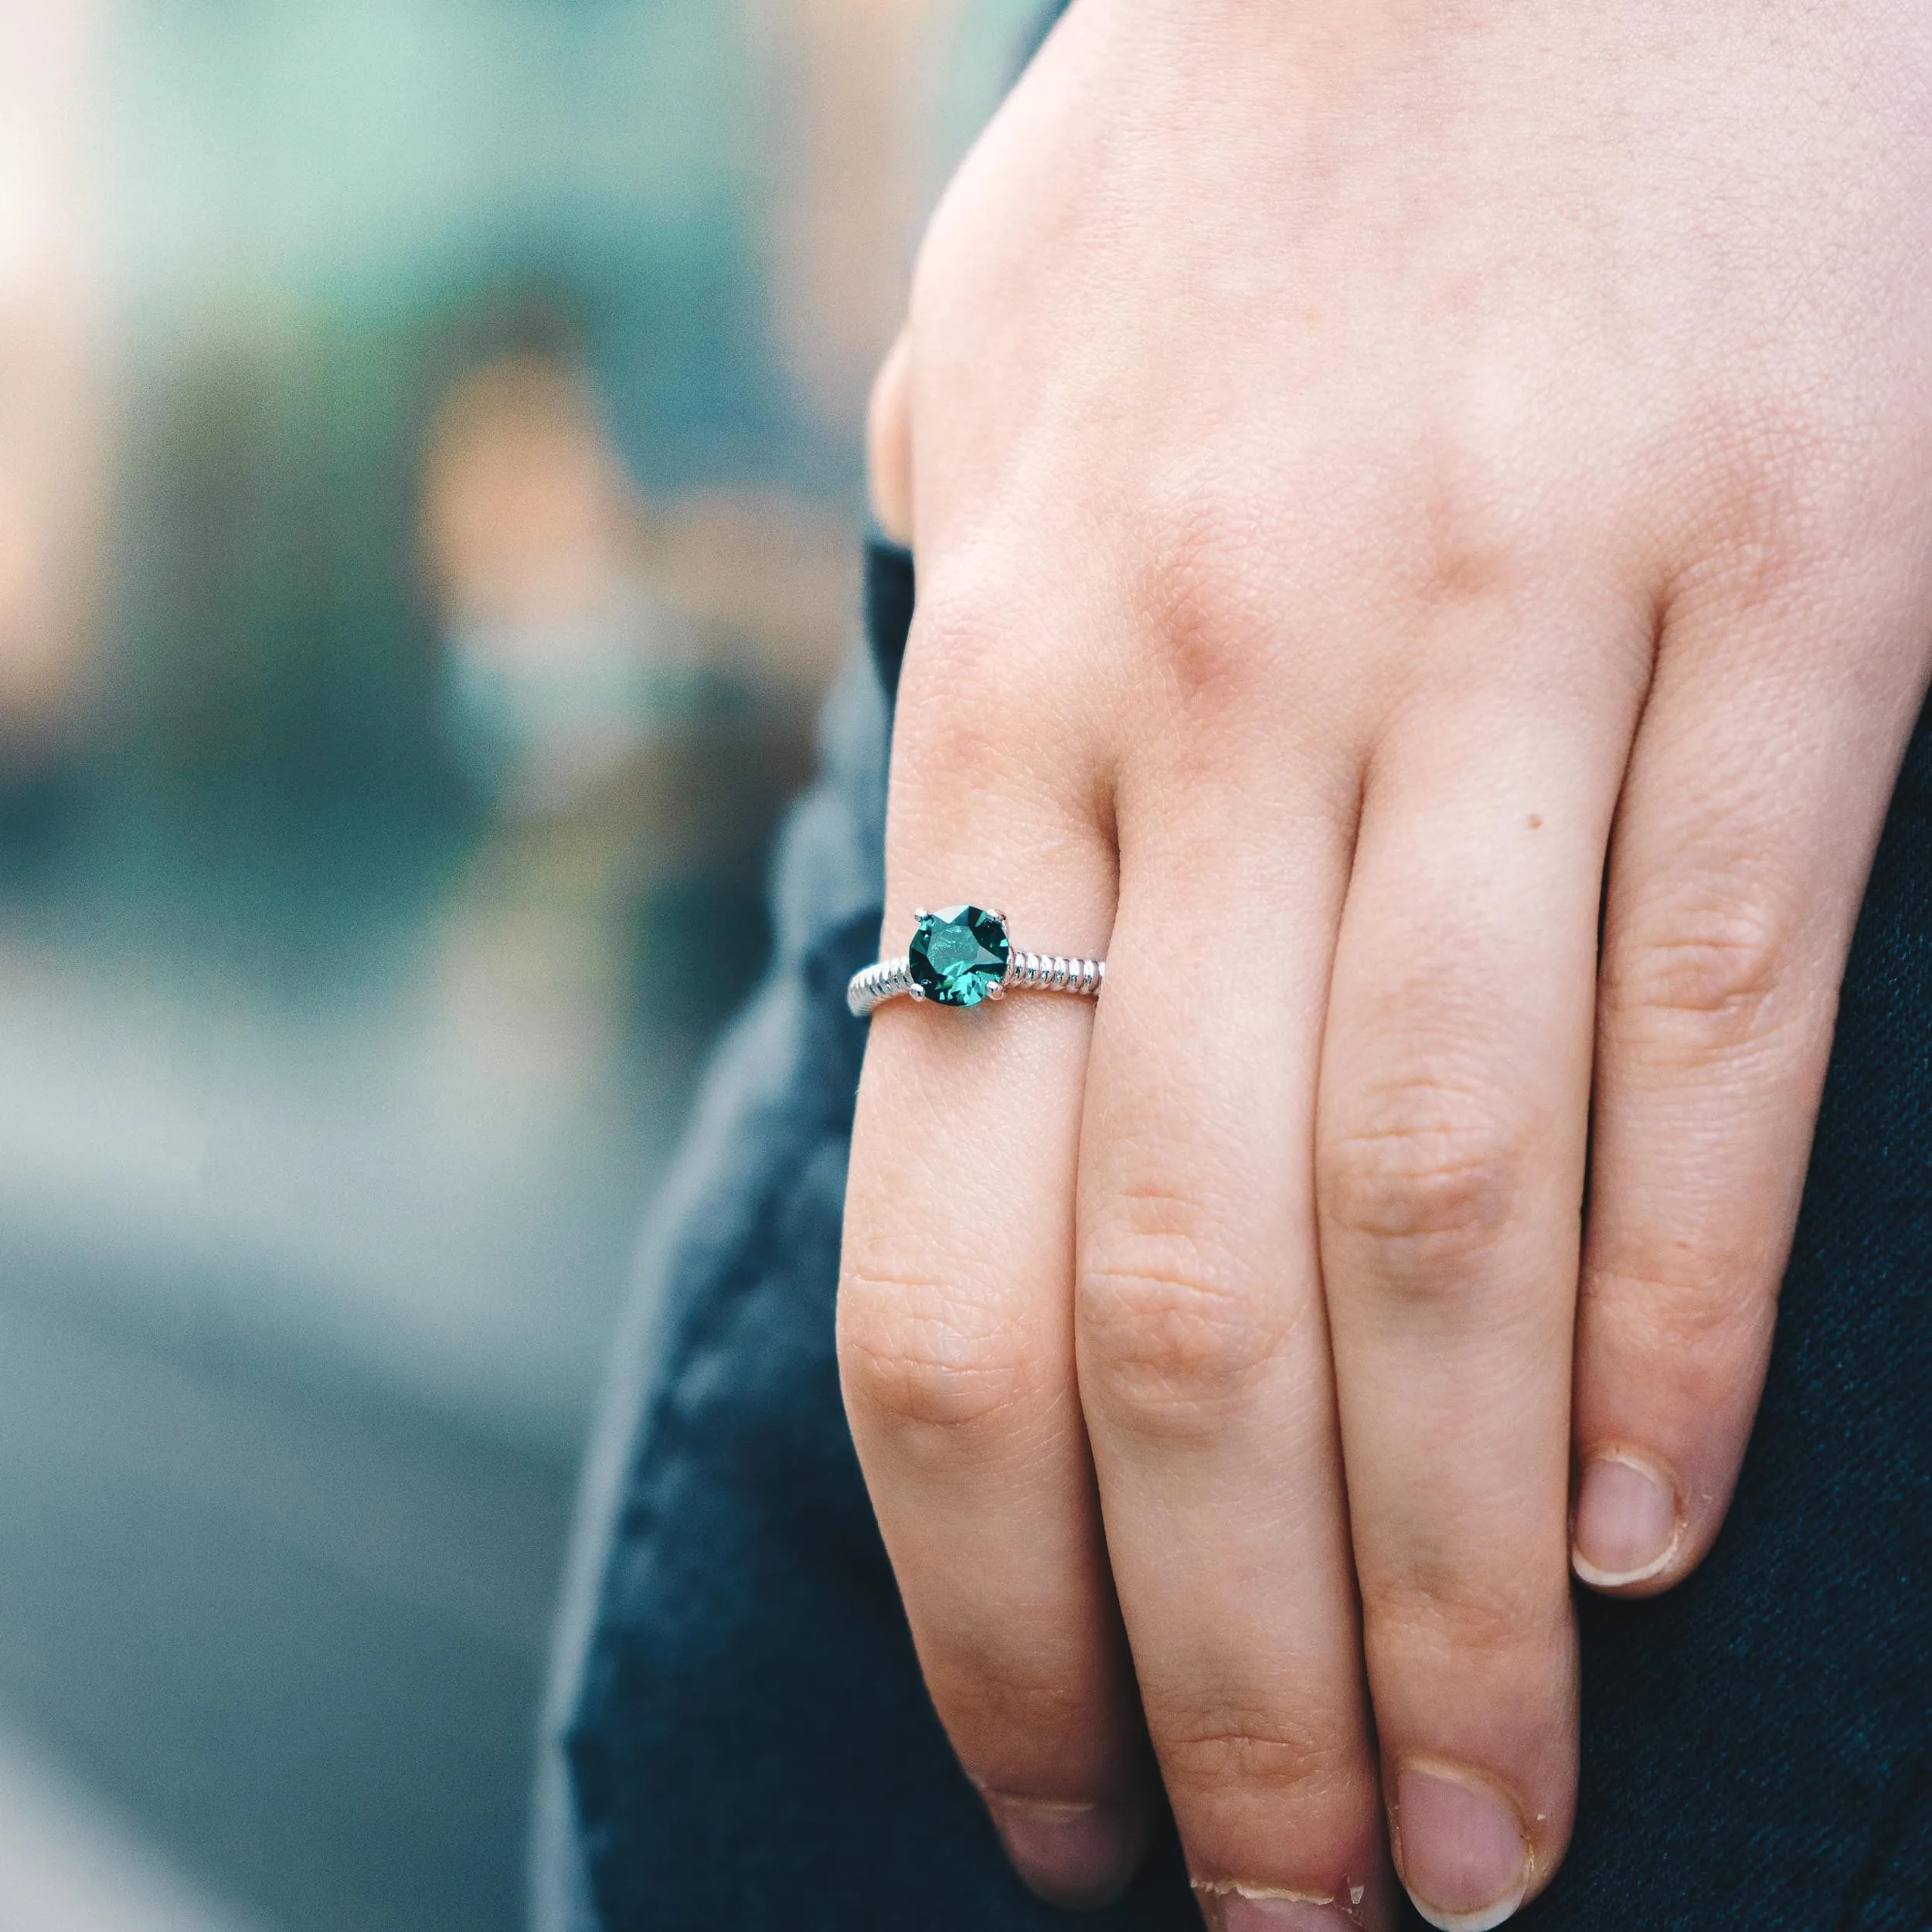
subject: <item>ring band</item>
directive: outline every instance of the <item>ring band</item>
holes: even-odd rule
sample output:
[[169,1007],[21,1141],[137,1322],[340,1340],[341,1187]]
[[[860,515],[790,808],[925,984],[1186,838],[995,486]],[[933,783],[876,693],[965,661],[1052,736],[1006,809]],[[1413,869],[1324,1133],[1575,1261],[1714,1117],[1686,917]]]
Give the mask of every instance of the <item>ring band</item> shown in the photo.
[[855,1017],[864,1018],[889,999],[903,996],[944,1005],[970,1008],[1021,989],[1058,992],[1097,998],[1104,979],[1104,961],[1025,952],[1012,945],[1004,913],[962,904],[935,913],[920,911],[909,953],[868,966],[853,976],[848,986],[847,1004]]

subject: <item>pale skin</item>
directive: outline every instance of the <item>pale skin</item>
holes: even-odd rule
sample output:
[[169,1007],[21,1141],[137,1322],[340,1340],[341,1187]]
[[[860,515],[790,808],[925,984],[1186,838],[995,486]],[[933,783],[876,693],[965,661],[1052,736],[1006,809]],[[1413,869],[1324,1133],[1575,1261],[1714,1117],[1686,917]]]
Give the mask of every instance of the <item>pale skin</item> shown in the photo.
[[955,180],[931,227],[872,423],[879,513],[917,549],[920,598],[896,715],[883,949],[903,951],[917,906],[998,906],[1023,945],[1109,959],[1099,1003],[1029,994],[963,1014],[896,1002],[874,1018],[854,1137],[840,1312],[841,1364],[853,1431],[939,1716],[1027,1882],[1059,1903],[1097,1903],[1127,1883],[1163,1784],[1209,1920],[1233,1932],[1389,1926],[1400,1882],[1438,1925],[1493,1925],[1549,1882],[1570,1835],[1578,1740],[1570,1579],[1631,1596],[1674,1586],[1718,1535],[1756,1408],[1852,926],[1897,765],[1932,668],[1932,11],[1920,0],[1080,0]]

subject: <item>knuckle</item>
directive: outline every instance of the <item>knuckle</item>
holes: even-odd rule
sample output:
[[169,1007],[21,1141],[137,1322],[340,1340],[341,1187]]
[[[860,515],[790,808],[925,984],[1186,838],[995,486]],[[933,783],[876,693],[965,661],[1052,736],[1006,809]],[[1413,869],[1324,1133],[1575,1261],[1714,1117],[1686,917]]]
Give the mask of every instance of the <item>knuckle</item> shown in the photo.
[[1149,1720],[1159,1744],[1163,1777],[1172,1794],[1198,1801],[1232,1792],[1293,1801],[1296,1809],[1335,1797],[1358,1798],[1365,1781],[1365,1762],[1359,1741],[1348,1723],[1311,1723],[1299,1728],[1284,1723],[1280,1715],[1240,1710],[1193,1713],[1178,1721],[1156,1707],[1149,1710]]
[[1097,1684],[1062,1655],[1022,1655],[1009,1620],[998,1634],[975,1641],[949,1631],[947,1643],[931,1648],[921,1661],[930,1694],[954,1733],[954,1742],[976,1775],[995,1775],[1002,1784],[1012,1782],[1011,1773],[995,1774],[988,1760],[997,1754],[1009,1761],[1053,1742],[1090,1733],[1100,1720],[1110,1685]]
[[1520,507],[1523,495],[1522,451],[1498,447],[1487,437],[1468,433],[1431,440],[1413,495],[1414,524],[1404,552],[1410,560],[1409,594],[1418,608],[1437,612],[1495,601],[1507,596],[1516,585],[1522,569]]
[[1224,492],[1192,485],[1175,490],[1150,519],[1144,600],[1161,628],[1165,678],[1183,716],[1201,713],[1218,718],[1269,693],[1283,647],[1277,612],[1271,612],[1256,562],[1270,553],[1256,528],[1254,512],[1234,508]]
[[1335,1124],[1324,1128],[1317,1155],[1317,1185],[1323,1217],[1332,1230],[1374,1244],[1379,1269],[1392,1279],[1440,1280],[1443,1265],[1474,1254],[1504,1233],[1520,1212],[1533,1152],[1533,1136],[1472,1096],[1434,1080],[1409,1080],[1362,1090],[1349,1098]]
[[911,736],[921,767],[934,764],[949,778],[969,774],[992,754],[1006,764],[1032,743],[1043,719],[1066,715],[1063,697],[1056,697],[1054,679],[1061,668],[1051,657],[1023,648],[1041,620],[1023,614],[1023,564],[1008,545],[985,543],[965,559],[951,558],[920,581],[895,722],[895,744]]
[[1756,1360],[1767,1343],[1775,1315],[1777,1283],[1761,1263],[1685,1257],[1674,1264],[1655,1258],[1642,1264],[1614,1267],[1594,1263],[1586,1270],[1583,1291],[1588,1333],[1608,1323],[1614,1330],[1617,1357],[1653,1364],[1651,1372],[1673,1388],[1716,1404],[1728,1400],[1737,1383],[1740,1362]]
[[997,1317],[936,1282],[848,1273],[841,1279],[837,1351],[847,1401],[870,1419],[910,1430],[954,1438],[985,1433],[1022,1402],[1031,1391],[1024,1352]]
[[923,586],[914,618],[894,719],[894,777],[902,794],[940,802],[1026,788],[1036,786],[1042,722],[1049,716],[1026,668],[1004,642],[1009,631],[992,599],[955,593],[929,604]]
[[1743,387],[1717,389],[1688,413],[1682,444],[1697,488],[1684,492],[1679,528],[1683,560],[1670,577],[1669,617],[1722,613],[1734,622],[1787,605],[1796,588],[1859,529],[1870,527],[1869,480],[1886,474],[1905,481],[1912,470],[1892,468],[1893,415],[1884,410],[1857,423],[1818,409],[1818,393],[1803,396],[1791,384],[1792,369],[1751,363],[1752,378]]
[[1143,1198],[1132,1218],[1089,1240],[1082,1254],[1078,1284],[1083,1383],[1119,1425],[1137,1434],[1185,1437],[1212,1427],[1218,1417],[1249,1393],[1281,1349],[1281,1337],[1242,1284],[1228,1283],[1185,1223],[1189,1216],[1150,1216]]
[[1570,1600],[1567,1577],[1561,1552],[1555,1551],[1548,1577],[1529,1566],[1519,1566],[1513,1574],[1489,1574],[1471,1568],[1465,1553],[1445,1543],[1412,1551],[1407,1571],[1400,1579],[1365,1580],[1365,1621],[1378,1651],[1399,1651],[1413,1668],[1421,1669],[1451,1658],[1509,1658],[1561,1647]]
[[951,685],[985,677],[994,660],[1005,627],[998,599],[978,581],[978,573],[962,582],[964,573],[956,566],[943,576],[934,572],[919,587],[920,597],[913,619],[908,659]]
[[1746,893],[1728,887],[1655,912],[1618,938],[1607,958],[1603,992],[1612,1040],[1668,1060],[1680,1055],[1698,1059],[1749,1046],[1776,1025],[1796,949],[1791,915],[1768,894]]

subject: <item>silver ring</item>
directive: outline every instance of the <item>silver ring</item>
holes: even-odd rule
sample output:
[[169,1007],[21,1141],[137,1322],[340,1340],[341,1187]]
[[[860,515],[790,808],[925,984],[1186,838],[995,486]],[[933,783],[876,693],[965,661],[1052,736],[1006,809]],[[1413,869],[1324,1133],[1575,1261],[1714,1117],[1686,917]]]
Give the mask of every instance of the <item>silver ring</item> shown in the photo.
[[1026,952],[1012,944],[1004,913],[961,904],[936,912],[920,911],[909,953],[867,966],[852,978],[847,992],[848,1006],[855,1017],[865,1018],[885,1002],[902,996],[948,1006],[971,1008],[1017,990],[1051,991],[1090,998],[1098,997],[1105,976],[1104,961]]

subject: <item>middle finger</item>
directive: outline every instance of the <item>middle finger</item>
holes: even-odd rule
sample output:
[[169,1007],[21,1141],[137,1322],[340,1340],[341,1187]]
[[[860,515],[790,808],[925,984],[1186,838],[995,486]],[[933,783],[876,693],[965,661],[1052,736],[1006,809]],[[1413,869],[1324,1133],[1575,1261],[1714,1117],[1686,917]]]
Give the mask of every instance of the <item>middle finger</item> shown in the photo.
[[1314,1229],[1309,1154],[1321,1014],[1345,868],[1352,777],[1284,799],[1278,740],[1240,769],[1189,756],[1186,783],[1150,779],[1160,805],[1140,810],[1132,784],[1117,798],[1122,889],[1091,1058],[1082,1138],[1077,1306],[1079,1372],[1113,1564],[1150,1730],[1204,1910],[1223,1932],[1305,1932],[1386,1923],[1387,1901]]

